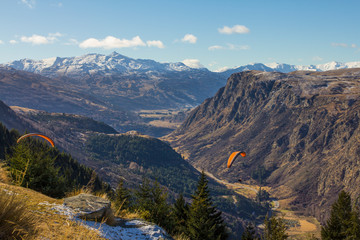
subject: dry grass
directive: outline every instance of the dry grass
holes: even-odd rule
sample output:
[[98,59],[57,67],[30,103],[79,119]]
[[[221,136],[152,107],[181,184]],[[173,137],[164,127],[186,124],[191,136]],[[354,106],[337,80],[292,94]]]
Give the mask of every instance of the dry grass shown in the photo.
[[71,197],[76,196],[80,194],[93,194],[93,191],[92,190],[85,187],[80,187],[82,188],[75,188],[71,191],[66,193],[66,197]]
[[0,182],[8,184],[11,182],[10,175],[10,174],[5,164],[1,162],[0,163]]
[[191,239],[186,236],[182,234],[180,235],[178,235],[173,237],[174,239],[175,240],[189,240]]
[[75,188],[71,191],[66,193],[66,197],[70,197],[79,195],[80,194],[91,194],[101,198],[109,200],[107,193],[99,192],[93,192],[92,189],[86,187],[83,187],[79,188]]
[[10,190],[6,189],[0,189],[0,239],[31,239],[37,234],[38,230],[37,225],[38,227],[39,222],[38,218],[29,210],[24,198],[18,196]]
[[37,239],[49,239],[54,240],[61,239],[74,239],[79,240],[86,239],[93,240],[102,239],[106,239],[99,236],[98,232],[89,229],[83,226],[76,222],[68,220],[64,217],[60,216],[56,216],[50,220],[46,218],[42,219],[48,221],[43,221],[43,224],[41,226],[41,233],[39,234]]
[[[58,214],[49,206],[38,204],[46,202],[50,204],[62,204],[63,201],[51,198],[44,195],[33,190],[16,186],[11,186],[0,182],[0,192],[7,192],[12,194],[10,195],[6,195],[6,198],[13,197],[13,201],[25,206],[24,209],[31,215],[30,219],[22,218],[23,222],[18,224],[23,228],[32,222],[32,219],[36,219],[36,229],[31,236],[28,232],[22,239],[34,240],[41,239],[61,240],[64,239],[88,239],[92,240],[105,238],[100,237],[98,232],[87,228],[74,221],[69,220],[67,216]],[[2,214],[4,207],[0,205],[0,218],[4,214]],[[0,227],[0,233],[4,232]],[[25,235],[26,232],[22,231]],[[3,239],[1,235],[0,239]]]

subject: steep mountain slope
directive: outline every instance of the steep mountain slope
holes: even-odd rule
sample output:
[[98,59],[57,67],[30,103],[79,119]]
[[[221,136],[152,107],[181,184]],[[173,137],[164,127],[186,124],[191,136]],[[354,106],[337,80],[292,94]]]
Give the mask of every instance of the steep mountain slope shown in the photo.
[[9,129],[17,129],[22,132],[25,132],[26,130],[30,131],[34,131],[34,127],[22,118],[16,114],[13,110],[0,100],[0,122],[1,122]]
[[[331,204],[337,196],[339,190],[344,189],[350,192],[355,200],[360,193],[360,125],[360,69],[351,69],[323,72],[293,72],[289,74],[250,71],[234,74],[229,78],[225,87],[220,89],[214,97],[207,100],[193,111],[180,128],[166,137],[167,141],[190,161],[194,166],[203,168],[217,176],[234,182],[240,177],[245,180],[253,178],[265,180],[267,185],[271,186],[278,197],[290,199],[295,210],[314,215],[323,221]],[[230,169],[226,169],[226,161],[231,152],[236,150],[247,151],[247,157],[239,159]]]

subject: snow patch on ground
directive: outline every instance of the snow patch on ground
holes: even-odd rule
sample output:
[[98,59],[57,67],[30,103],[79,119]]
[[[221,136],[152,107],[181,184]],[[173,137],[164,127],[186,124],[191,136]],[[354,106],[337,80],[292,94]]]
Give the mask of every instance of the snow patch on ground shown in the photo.
[[51,204],[46,201],[38,204],[40,205],[44,205],[49,207],[49,209],[54,210],[58,214],[67,216],[69,220],[75,221],[81,224],[89,229],[93,230],[99,233],[99,235],[110,240],[116,240],[120,239],[125,240],[148,240],[167,239],[171,239],[163,229],[158,226],[142,220],[128,220],[128,221],[121,219],[125,222],[124,226],[110,226],[104,223],[100,223],[92,221],[87,221],[80,219],[76,217],[76,213],[70,208],[61,204]]

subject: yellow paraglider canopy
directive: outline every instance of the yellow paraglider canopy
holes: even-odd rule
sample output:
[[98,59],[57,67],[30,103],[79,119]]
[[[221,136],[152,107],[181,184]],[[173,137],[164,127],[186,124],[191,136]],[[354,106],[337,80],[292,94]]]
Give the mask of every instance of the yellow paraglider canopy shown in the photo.
[[26,134],[20,137],[17,141],[18,144],[22,139],[32,136],[38,136],[43,138],[47,140],[52,146],[53,147],[55,146],[53,140],[50,138],[42,134],[36,133],[28,133],[30,134]]

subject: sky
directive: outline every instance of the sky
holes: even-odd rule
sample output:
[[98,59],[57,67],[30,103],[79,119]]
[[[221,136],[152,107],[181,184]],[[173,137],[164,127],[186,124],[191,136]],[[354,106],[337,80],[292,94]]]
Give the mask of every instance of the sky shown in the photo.
[[246,65],[250,63],[284,63],[296,65],[315,65],[333,61],[348,62],[360,61],[360,1],[355,0],[230,0],[25,0],[0,0],[0,64],[26,58],[38,60],[54,57],[71,57],[84,55],[89,53],[110,54],[115,51],[130,58],[139,59],[150,59],[160,62],[182,62],[192,67],[205,67],[212,71]]

